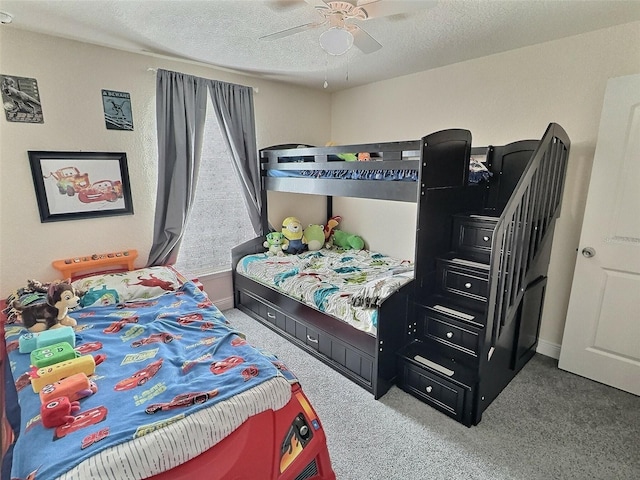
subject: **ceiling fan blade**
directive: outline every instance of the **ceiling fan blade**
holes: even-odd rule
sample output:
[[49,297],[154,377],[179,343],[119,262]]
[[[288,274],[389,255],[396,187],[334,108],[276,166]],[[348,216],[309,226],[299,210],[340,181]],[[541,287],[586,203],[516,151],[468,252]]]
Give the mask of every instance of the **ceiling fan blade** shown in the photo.
[[311,29],[318,27],[322,25],[327,22],[316,23],[316,22],[300,25],[292,28],[286,29],[282,31],[259,37],[262,40],[274,40],[282,38],[302,32]]
[[324,8],[329,8],[329,6],[325,1],[321,0],[304,0],[306,3],[315,8],[319,7]]
[[352,34],[354,38],[354,45],[364,53],[367,54],[372,53],[382,48],[382,45],[374,39],[374,38],[361,28],[354,25],[355,28],[350,29]]
[[383,0],[359,0],[356,5],[366,11],[369,19],[410,13],[415,11],[428,9],[433,7],[438,2],[434,0],[399,0],[395,1]]

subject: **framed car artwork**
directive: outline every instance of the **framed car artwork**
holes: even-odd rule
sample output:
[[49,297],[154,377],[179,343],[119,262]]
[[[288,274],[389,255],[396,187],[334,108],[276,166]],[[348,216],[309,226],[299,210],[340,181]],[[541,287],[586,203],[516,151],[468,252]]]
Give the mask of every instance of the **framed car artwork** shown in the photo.
[[41,222],[47,222],[109,216],[133,214],[133,207],[129,179],[126,153],[92,152],[28,151]]

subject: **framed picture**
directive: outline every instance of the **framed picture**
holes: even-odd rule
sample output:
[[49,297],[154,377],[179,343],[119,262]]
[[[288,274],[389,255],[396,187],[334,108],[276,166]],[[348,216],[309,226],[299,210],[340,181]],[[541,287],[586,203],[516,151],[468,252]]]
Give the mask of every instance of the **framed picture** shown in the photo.
[[41,221],[46,222],[133,214],[133,208],[129,180],[126,153],[30,151],[28,153]]

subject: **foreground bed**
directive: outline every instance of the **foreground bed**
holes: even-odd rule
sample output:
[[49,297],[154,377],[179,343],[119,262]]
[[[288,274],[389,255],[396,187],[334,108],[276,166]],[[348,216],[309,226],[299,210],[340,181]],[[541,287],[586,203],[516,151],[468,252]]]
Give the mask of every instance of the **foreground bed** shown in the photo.
[[[25,341],[43,334],[28,335],[19,323],[4,324],[7,358],[2,355],[7,419],[12,428],[3,430],[3,453],[11,436],[16,438],[3,462],[3,479],[12,463],[11,478],[112,479],[139,478],[173,479],[180,478],[333,479],[324,433],[318,418],[295,377],[275,356],[252,347],[193,282],[187,281],[170,268],[156,267],[129,272],[87,277],[73,283],[84,292],[87,305],[70,313],[78,324],[74,329],[75,349],[81,357],[92,356],[97,360],[92,379],[98,391],[80,400],[80,411],[72,413],[74,420],[54,428],[45,428],[41,418],[41,396],[35,389],[47,392],[58,387],[36,387],[31,361]],[[58,363],[35,373],[46,378],[44,370],[63,365]],[[35,294],[22,290],[22,301]]]

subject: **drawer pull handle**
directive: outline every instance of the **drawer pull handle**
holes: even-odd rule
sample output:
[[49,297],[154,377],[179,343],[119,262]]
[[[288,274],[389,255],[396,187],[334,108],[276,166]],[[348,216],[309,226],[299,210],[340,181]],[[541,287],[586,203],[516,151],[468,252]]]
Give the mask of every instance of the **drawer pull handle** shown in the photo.
[[268,318],[274,319],[276,318],[275,314],[271,313],[268,312],[267,314]]
[[469,289],[469,288],[473,287],[472,286],[471,282],[468,282],[464,284],[465,288]]
[[482,237],[483,241],[488,242],[490,239],[490,237],[488,236],[484,236]]
[[426,388],[426,392],[429,393],[431,393],[433,389],[432,386],[427,386]]
[[447,338],[450,338],[448,339],[452,338],[454,334],[452,333],[454,332],[447,332],[446,334]]
[[316,338],[314,338],[310,337],[307,333],[306,337],[308,341],[314,343],[318,343],[318,339]]

